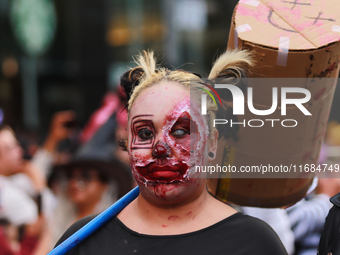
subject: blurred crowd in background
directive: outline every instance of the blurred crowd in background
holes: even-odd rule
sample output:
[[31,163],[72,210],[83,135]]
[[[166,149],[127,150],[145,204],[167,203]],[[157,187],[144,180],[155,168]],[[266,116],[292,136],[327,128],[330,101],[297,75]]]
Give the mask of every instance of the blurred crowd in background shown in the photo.
[[[0,127],[0,254],[45,254],[52,249],[53,245],[73,222],[85,216],[101,212],[126,193],[134,186],[127,153],[118,146],[119,137],[126,137],[126,124],[127,117],[124,98],[119,97],[123,93],[108,92],[104,97],[102,106],[92,114],[88,123],[81,129],[75,124],[76,114],[72,111],[64,111],[55,113],[51,118],[50,128],[47,135],[42,144],[31,140],[24,150],[11,127],[3,123]],[[59,150],[59,145],[66,140],[72,141],[67,149]],[[76,146],[76,150],[72,152],[72,146]],[[6,115],[1,111],[0,115]]]
[[[226,49],[232,12],[237,0],[102,0],[0,0],[0,206],[0,255],[7,254],[47,254],[61,235],[73,222],[87,215],[101,212],[135,185],[131,173],[127,152],[120,148],[119,141],[126,136],[127,115],[124,95],[119,87],[119,76],[132,66],[131,57],[144,49],[153,49],[166,66],[198,72],[204,77],[211,66],[211,60]],[[316,189],[302,201],[287,209],[268,209],[237,207],[240,211],[260,218],[270,224],[279,235],[289,254],[315,254],[324,221],[331,206],[329,198],[340,191],[340,179],[319,178]],[[331,164],[340,163],[340,87],[336,90],[328,129],[319,162]]]

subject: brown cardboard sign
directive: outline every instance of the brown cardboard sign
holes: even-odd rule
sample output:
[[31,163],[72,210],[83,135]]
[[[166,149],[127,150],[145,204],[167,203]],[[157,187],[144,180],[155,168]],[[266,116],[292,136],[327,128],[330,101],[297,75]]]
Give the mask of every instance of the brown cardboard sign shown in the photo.
[[[287,113],[288,119],[295,119],[299,123],[296,127],[289,129],[278,126],[274,129],[269,127],[257,128],[248,128],[240,127],[238,134],[239,140],[220,139],[217,158],[213,164],[221,164],[228,162],[225,157],[230,158],[230,150],[233,154],[232,165],[239,166],[243,165],[278,164],[296,165],[317,164],[319,152],[322,145],[339,71],[340,51],[340,8],[336,0],[311,0],[299,1],[263,0],[259,1],[251,0],[241,0],[234,11],[228,45],[228,49],[237,48],[251,50],[256,64],[250,78],[307,78],[308,82],[295,82],[289,83],[289,87],[306,88],[311,92],[311,98],[305,107],[311,112],[311,116],[305,116],[296,108],[291,108]],[[279,207],[295,203],[304,197],[313,179],[314,174],[310,173],[296,178],[238,178],[229,174],[222,176],[218,179],[209,179],[208,184],[209,191],[219,199],[242,205],[264,207]],[[254,86],[253,102],[256,109],[269,109],[272,102],[272,87],[279,87],[287,86],[287,82],[282,79],[283,83],[277,82],[260,82]],[[269,117],[273,119],[282,119],[278,109]],[[245,112],[244,120],[255,119],[251,113]],[[256,116],[256,119],[265,120],[269,116]]]

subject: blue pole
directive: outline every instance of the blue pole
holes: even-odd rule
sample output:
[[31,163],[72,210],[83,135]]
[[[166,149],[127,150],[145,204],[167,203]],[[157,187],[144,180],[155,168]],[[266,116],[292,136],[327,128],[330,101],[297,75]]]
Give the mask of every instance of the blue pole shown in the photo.
[[69,251],[85,239],[111,219],[117,215],[121,211],[131,202],[138,196],[139,192],[139,187],[137,186],[132,190],[112,205],[99,215],[84,226],[67,239],[62,243],[46,255],[62,255]]

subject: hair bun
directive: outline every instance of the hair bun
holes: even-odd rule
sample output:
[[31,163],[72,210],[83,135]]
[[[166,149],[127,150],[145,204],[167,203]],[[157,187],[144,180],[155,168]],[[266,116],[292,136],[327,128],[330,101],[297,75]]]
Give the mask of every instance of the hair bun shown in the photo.
[[135,68],[125,72],[121,77],[120,80],[120,84],[127,98],[127,102],[128,100],[129,102],[130,96],[135,87],[139,85],[141,77],[144,75],[144,71],[141,67],[137,67]]

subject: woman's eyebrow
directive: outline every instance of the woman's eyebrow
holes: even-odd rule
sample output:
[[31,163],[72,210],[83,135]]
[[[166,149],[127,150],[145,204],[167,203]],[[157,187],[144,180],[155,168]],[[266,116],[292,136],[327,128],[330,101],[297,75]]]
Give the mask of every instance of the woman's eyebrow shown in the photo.
[[150,117],[155,115],[152,114],[147,114],[143,115],[137,115],[132,118],[133,121],[135,118],[144,117]]

